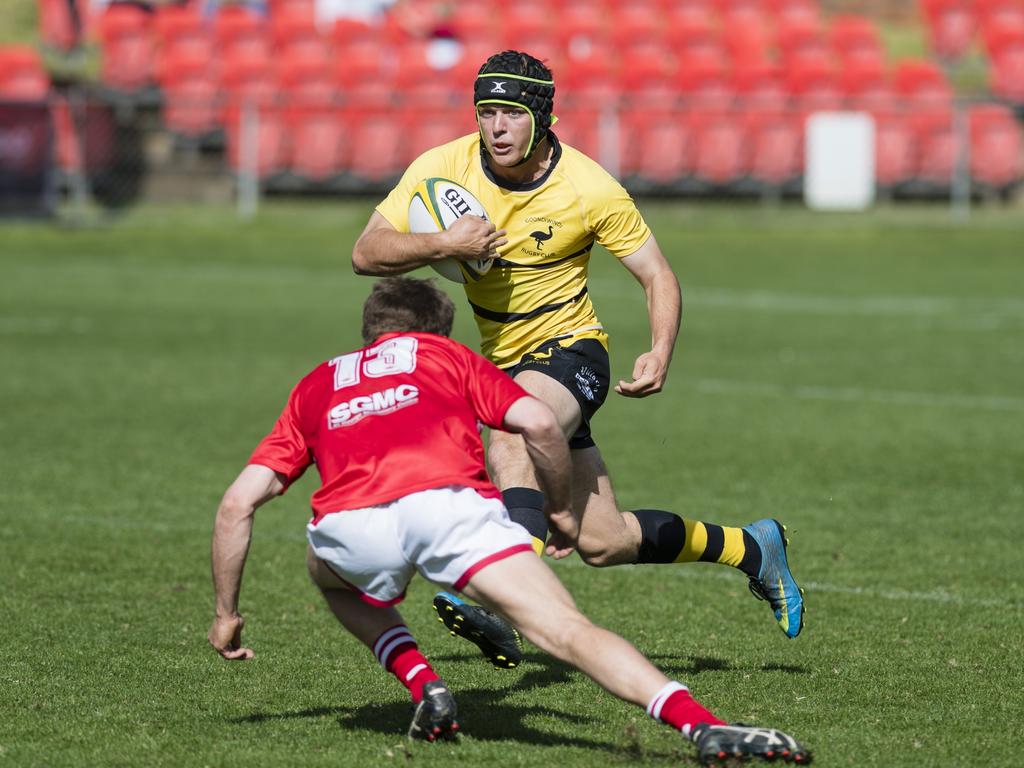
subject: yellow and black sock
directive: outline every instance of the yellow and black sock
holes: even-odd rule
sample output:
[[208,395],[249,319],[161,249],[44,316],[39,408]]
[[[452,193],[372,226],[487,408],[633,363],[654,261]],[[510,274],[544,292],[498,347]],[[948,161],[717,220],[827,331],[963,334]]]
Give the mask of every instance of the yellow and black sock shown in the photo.
[[640,509],[632,511],[640,525],[642,534],[637,563],[666,563],[709,562],[729,565],[739,569],[749,576],[756,578],[761,566],[761,550],[752,536],[741,528],[720,526],[715,524],[692,520],[686,520],[674,514],[659,510]]
[[543,493],[537,490],[525,487],[513,487],[503,491],[503,499],[512,521],[517,523],[524,527],[532,537],[532,546],[538,556],[542,555],[547,537],[548,530],[547,519],[543,511],[544,503]]

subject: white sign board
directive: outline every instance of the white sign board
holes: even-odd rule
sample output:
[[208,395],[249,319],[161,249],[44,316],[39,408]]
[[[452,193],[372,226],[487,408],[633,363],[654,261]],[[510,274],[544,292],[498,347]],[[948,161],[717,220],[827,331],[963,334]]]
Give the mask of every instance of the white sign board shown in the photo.
[[806,125],[804,198],[810,209],[826,211],[863,211],[873,204],[875,196],[875,135],[874,120],[869,114],[856,112],[818,112],[809,116]]

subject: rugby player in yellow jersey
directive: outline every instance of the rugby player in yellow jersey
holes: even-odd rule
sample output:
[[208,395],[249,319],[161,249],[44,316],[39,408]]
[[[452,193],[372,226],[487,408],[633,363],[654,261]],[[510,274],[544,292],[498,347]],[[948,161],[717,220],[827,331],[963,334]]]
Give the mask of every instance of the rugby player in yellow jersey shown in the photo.
[[[680,322],[680,284],[628,192],[596,162],[559,140],[551,129],[554,81],[546,65],[524,52],[508,51],[491,56],[480,69],[473,92],[479,131],[427,151],[412,163],[394,189],[376,209],[351,252],[356,273],[383,276],[403,273],[446,257],[468,260],[491,257],[494,265],[479,282],[466,283],[465,290],[482,337],[482,353],[555,411],[571,447],[574,507],[582,522],[576,549],[587,564],[715,562],[737,567],[748,576],[753,594],[768,601],[783,632],[792,639],[801,631],[804,609],[801,593],[788,567],[782,525],[766,519],[741,528],[685,519],[660,509],[619,510],[606,467],[590,432],[590,420],[606,398],[610,383],[607,337],[587,292],[588,265],[595,242],[605,247],[638,282],[646,293],[652,346],[637,357],[630,378],[613,386],[618,394],[638,399],[660,392],[665,383]],[[521,437],[492,431],[487,462],[512,517],[532,534],[538,554],[544,549],[547,532],[541,494]],[[463,185],[481,201],[492,221],[465,215],[440,234],[415,234],[408,231],[408,207],[415,185],[426,177],[442,177]],[[519,658],[509,630],[500,621],[444,592],[434,602],[449,629],[476,642],[496,666],[513,666]],[[546,543],[547,554],[562,558],[572,550],[556,533]]]

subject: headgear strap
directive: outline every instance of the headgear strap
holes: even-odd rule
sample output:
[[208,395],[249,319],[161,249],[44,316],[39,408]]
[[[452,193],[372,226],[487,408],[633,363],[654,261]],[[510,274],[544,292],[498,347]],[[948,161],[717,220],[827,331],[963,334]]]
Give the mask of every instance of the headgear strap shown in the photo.
[[524,76],[504,73],[486,73],[478,76],[475,82],[474,93],[474,106],[485,104],[501,104],[521,107],[530,114],[532,125],[531,141],[523,158],[517,165],[526,162],[531,156],[540,142],[546,137],[553,121],[552,114],[554,91],[554,81],[537,79]]

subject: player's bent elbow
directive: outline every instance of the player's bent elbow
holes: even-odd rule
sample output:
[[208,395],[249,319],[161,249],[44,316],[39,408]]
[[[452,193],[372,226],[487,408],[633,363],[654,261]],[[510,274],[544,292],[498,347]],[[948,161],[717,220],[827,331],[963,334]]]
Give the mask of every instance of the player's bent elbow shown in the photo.
[[379,274],[372,264],[359,249],[357,245],[352,254],[352,267],[355,274],[362,276],[375,276]]
[[589,566],[600,568],[613,566],[633,561],[629,558],[626,558],[620,547],[611,542],[591,536],[581,535],[577,541],[576,549],[581,559]]

